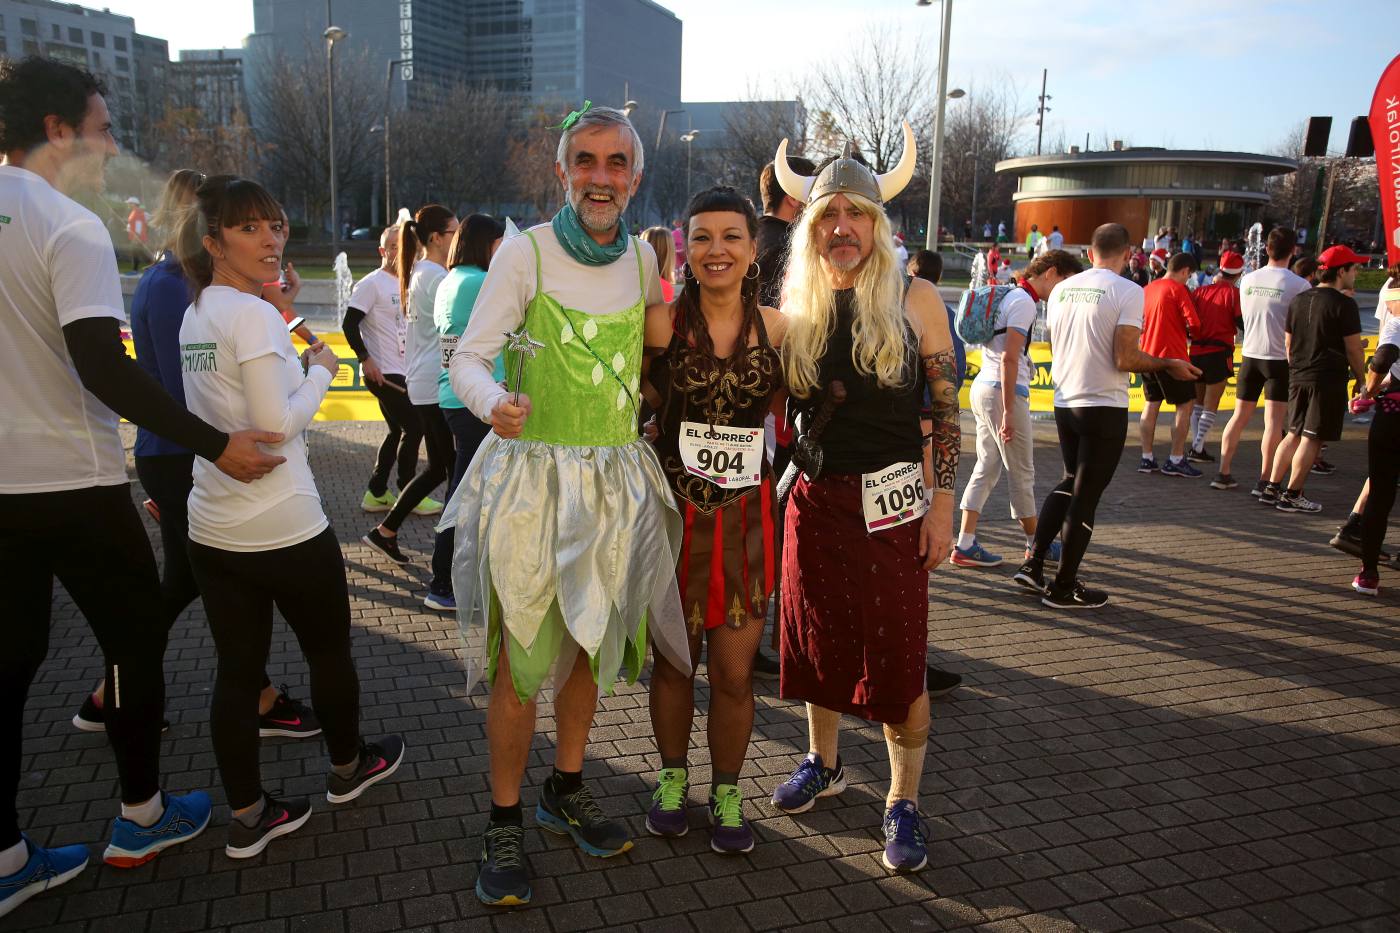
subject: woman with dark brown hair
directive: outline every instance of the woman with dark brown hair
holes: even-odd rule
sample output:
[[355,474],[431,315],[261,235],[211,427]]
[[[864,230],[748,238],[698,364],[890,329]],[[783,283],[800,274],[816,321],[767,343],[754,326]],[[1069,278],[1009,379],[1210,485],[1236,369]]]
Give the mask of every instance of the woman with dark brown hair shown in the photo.
[[361,539],[396,563],[405,564],[410,560],[397,546],[398,529],[409,513],[430,515],[442,512],[442,503],[429,497],[429,493],[447,479],[453,451],[453,439],[439,406],[439,376],[441,369],[439,338],[433,314],[435,295],[447,273],[446,264],[453,237],[459,226],[455,215],[443,205],[433,204],[420,208],[414,217],[401,222],[398,269],[401,303],[407,322],[405,364],[407,393],[416,413],[427,445],[427,466],[404,487],[385,519]]
[[662,765],[645,825],[653,835],[675,837],[687,833],[688,748],[694,712],[694,668],[706,646],[711,699],[708,728],[712,774],[709,807],[713,829],[711,849],[724,855],[751,851],[754,837],[743,814],[738,782],[754,721],[753,665],[774,583],[774,503],[772,478],[765,457],[765,419],[784,384],[778,350],[786,324],[777,310],[758,304],[757,217],[750,202],[732,187],[715,187],[694,196],[685,221],[687,259],[681,292],[672,304],[647,308],[648,395],[658,413],[657,453],[685,521],[678,577],[681,601],[689,623],[692,672],[681,672],[657,652],[649,704]]

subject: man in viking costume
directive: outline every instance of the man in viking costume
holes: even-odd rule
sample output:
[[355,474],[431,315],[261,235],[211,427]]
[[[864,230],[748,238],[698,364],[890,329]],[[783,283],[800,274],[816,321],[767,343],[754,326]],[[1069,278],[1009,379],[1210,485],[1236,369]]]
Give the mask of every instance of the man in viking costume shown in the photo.
[[[960,442],[954,352],[945,308],[934,285],[916,277],[905,290],[884,205],[905,187],[915,168],[914,139],[905,123],[903,156],[894,171],[878,176],[848,152],[809,178],[789,171],[784,140],[774,162],[786,193],[807,204],[793,236],[782,309],[789,323],[781,354],[799,430],[793,454],[795,476],[786,510],[781,592],[781,692],[807,703],[810,751],[773,795],[774,806],[795,814],[844,789],[845,777],[837,749],[841,714],[884,723],[892,775],[882,823],[885,865],[893,871],[917,871],[928,862],[917,798],[931,719],[925,676],[929,572],[949,554],[952,502]],[[924,439],[919,418],[927,396],[932,412],[932,434]]]
[[[477,895],[487,905],[516,906],[529,902],[531,891],[524,857],[520,790],[534,733],[537,693],[552,672],[557,736],[554,771],[540,790],[535,819],[542,829],[571,836],[586,854],[605,858],[627,851],[632,844],[625,826],[602,813],[582,779],[584,753],[599,694],[610,691],[620,674],[633,683],[642,668],[648,640],[679,670],[690,671],[689,648],[674,577],[682,523],[653,448],[638,436],[638,402],[645,306],[662,301],[654,253],[646,243],[630,236],[621,216],[642,177],[643,149],[634,127],[621,111],[586,106],[564,121],[555,168],[567,201],[555,218],[501,243],[449,365],[452,388],[466,406],[493,427],[452,499],[458,537],[453,580],[468,657],[469,686],[485,674],[491,693],[486,726],[490,755],[491,818],[483,835]],[[507,388],[492,379],[493,362],[505,353]]]

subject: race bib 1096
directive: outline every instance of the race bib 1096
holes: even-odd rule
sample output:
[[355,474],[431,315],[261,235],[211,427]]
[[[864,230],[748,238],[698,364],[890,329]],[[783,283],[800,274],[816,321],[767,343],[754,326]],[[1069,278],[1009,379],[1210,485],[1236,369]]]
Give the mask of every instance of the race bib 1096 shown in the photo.
[[743,488],[759,484],[764,451],[764,429],[717,426],[684,421],[680,424],[679,452],[686,471],[725,488]]
[[895,527],[922,517],[928,510],[923,481],[922,465],[917,462],[892,465],[880,471],[862,474],[862,502],[864,519],[868,533]]

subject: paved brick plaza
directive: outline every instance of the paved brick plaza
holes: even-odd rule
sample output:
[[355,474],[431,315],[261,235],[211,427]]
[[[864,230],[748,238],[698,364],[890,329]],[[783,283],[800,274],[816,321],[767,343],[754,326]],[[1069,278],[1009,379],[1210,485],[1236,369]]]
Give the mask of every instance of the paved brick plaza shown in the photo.
[[[987,572],[947,567],[933,577],[929,626],[934,658],[965,677],[965,687],[937,703],[922,802],[933,836],[930,868],[913,877],[891,877],[879,863],[878,822],[887,767],[882,733],[847,719],[842,751],[853,785],[801,817],[779,816],[766,797],[805,749],[804,713],[761,680],[757,727],[743,785],[760,842],[751,856],[726,859],[710,854],[703,810],[708,753],[693,752],[692,833],[676,844],[646,837],[642,822],[656,763],[643,684],[602,701],[586,771],[605,810],[628,819],[638,841],[631,853],[603,863],[537,831],[526,834],[535,877],[535,907],[515,914],[488,913],[474,898],[476,838],[488,807],[482,694],[465,696],[453,619],[423,610],[431,522],[413,517],[404,528],[414,567],[398,568],[357,542],[371,522],[357,509],[378,427],[341,422],[314,427],[311,461],[348,558],[366,733],[403,731],[410,747],[400,773],[342,810],[323,802],[325,761],[320,742],[265,741],[263,777],[272,791],[313,795],[316,813],[304,829],[243,864],[222,855],[227,817],[209,743],[207,706],[216,662],[199,604],[176,625],[167,657],[171,727],[164,744],[167,788],[210,788],[218,805],[208,833],[131,873],[98,865],[116,800],[115,766],[102,737],[77,733],[68,721],[100,670],[94,641],[60,589],[49,658],[30,695],[20,821],[40,844],[90,843],[95,863],[78,879],[0,921],[4,930],[391,930],[772,929],[905,930],[977,925],[1002,929],[1396,930],[1400,913],[1400,572],[1383,570],[1381,599],[1358,598],[1346,587],[1358,564],[1324,545],[1364,476],[1364,435],[1358,426],[1328,452],[1342,470],[1309,483],[1309,494],[1326,504],[1320,516],[1285,515],[1195,481],[1136,475],[1133,442],[1101,507],[1085,573],[1115,601],[1096,613],[1054,614],[1011,588],[1012,565]],[[268,673],[306,700],[306,670],[292,639],[279,624]],[[982,538],[994,552],[1020,554],[1002,487],[985,513]],[[1037,424],[1041,493],[1059,476],[1052,424]],[[531,785],[549,773],[552,708],[543,703]],[[1258,467],[1253,442],[1235,467],[1242,480]]]

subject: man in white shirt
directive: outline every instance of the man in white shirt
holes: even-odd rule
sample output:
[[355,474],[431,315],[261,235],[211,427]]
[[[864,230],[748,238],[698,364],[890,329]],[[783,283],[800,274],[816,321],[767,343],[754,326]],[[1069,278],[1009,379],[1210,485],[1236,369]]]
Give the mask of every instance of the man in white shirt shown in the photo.
[[400,303],[400,293],[397,272],[399,227],[396,223],[382,231],[379,248],[382,265],[359,280],[351,294],[343,325],[347,342],[359,360],[365,388],[376,398],[387,427],[386,434],[378,449],[374,467],[361,503],[365,512],[388,512],[397,500],[388,487],[391,470],[397,465],[398,486],[401,491],[415,476],[423,430],[407,394],[405,367],[406,321]]
[[1223,432],[1218,476],[1211,483],[1212,488],[1226,490],[1238,487],[1230,472],[1243,432],[1256,412],[1261,392],[1264,397],[1264,429],[1261,441],[1261,473],[1250,495],[1258,498],[1264,489],[1275,452],[1283,438],[1289,398],[1289,368],[1285,338],[1285,329],[1289,305],[1295,297],[1311,287],[1308,281],[1288,268],[1297,237],[1290,228],[1277,227],[1270,231],[1266,241],[1267,265],[1243,277],[1239,284],[1244,336],[1241,347],[1241,365],[1236,377],[1236,400],[1233,413]]
[[1056,224],[1047,238],[1049,244],[1048,250],[1062,250],[1065,238]]
[[[648,640],[678,671],[691,671],[687,633],[674,580],[682,523],[655,452],[637,433],[637,406],[645,306],[662,301],[654,253],[644,241],[629,236],[621,216],[641,180],[644,155],[639,137],[626,115],[613,108],[585,108],[566,117],[554,167],[567,198],[556,217],[500,244],[448,368],[452,389],[466,407],[493,426],[455,492],[446,514],[456,514],[457,546],[453,580],[472,682],[484,670],[492,688],[486,728],[491,762],[491,815],[483,836],[476,893],[489,907],[528,904],[532,891],[524,859],[520,788],[532,750],[537,692],[557,663],[555,765],[540,791],[535,819],[540,828],[572,836],[585,853],[599,858],[620,854],[632,846],[628,829],[599,810],[582,778],[583,757],[599,694],[611,690],[619,674],[635,681]],[[493,377],[494,361],[505,353],[508,390]]]
[[160,791],[159,776],[166,625],[153,553],[131,498],[117,422],[120,415],[190,449],[241,481],[252,481],[284,461],[264,454],[256,445],[281,441],[280,435],[249,431],[227,436],[189,413],[125,354],[119,329],[125,317],[112,241],[99,218],[60,192],[101,188],[104,163],[117,152],[102,86],[87,72],[49,59],[0,61],[0,250],[0,316],[7,338],[0,349],[0,394],[7,404],[0,453],[0,554],[9,584],[8,646],[0,661],[0,915],[34,894],[76,876],[87,863],[85,847],[39,848],[20,835],[14,803],[23,752],[24,707],[30,685],[46,654],[55,576],[86,618],[104,651],[108,689],[103,718],[117,764],[123,801],[104,860],[117,867],[134,867],[199,834],[209,820],[210,800],[202,791],[176,797]]
[[[1129,255],[1128,233],[1122,225],[1110,223],[1095,229],[1089,252],[1093,267],[1056,284],[1049,297],[1047,322],[1052,348],[1055,415],[1066,476],[1052,491],[1041,508],[1032,555],[1012,578],[1019,584],[1043,594],[1042,604],[1054,608],[1093,608],[1107,604],[1108,594],[1082,586],[1076,575],[1092,534],[1095,509],[1121,458],[1127,431],[1128,373],[1166,372],[1180,380],[1194,380],[1200,373],[1187,360],[1152,357],[1138,348],[1144,309],[1143,289],[1121,274]],[[1056,533],[1062,533],[1062,554],[1055,580],[1047,585],[1042,568]]]

